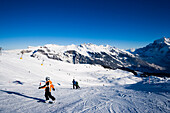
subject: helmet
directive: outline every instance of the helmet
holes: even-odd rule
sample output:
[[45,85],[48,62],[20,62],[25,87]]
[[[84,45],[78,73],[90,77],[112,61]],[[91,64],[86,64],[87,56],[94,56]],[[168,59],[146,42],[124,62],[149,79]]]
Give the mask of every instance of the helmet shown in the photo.
[[50,80],[50,77],[46,77],[46,81]]

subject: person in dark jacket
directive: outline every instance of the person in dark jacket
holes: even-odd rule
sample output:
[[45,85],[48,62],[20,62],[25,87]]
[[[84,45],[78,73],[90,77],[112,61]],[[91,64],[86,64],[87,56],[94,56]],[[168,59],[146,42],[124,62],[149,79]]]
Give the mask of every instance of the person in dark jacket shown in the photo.
[[73,84],[73,88],[74,90],[76,86],[76,82],[74,78],[72,82]]
[[46,102],[45,100],[46,103],[49,102],[49,98],[50,98],[54,101],[52,102],[55,102],[55,97],[51,95],[51,90],[52,88],[54,92],[55,90],[55,89],[52,83],[52,82],[49,77],[46,77],[46,84],[43,86],[39,87],[39,89],[45,89],[45,94]]

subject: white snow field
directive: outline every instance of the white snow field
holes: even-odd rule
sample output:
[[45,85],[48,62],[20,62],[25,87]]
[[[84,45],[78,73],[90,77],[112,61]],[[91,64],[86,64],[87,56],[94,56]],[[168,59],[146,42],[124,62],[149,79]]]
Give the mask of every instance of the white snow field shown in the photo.
[[[136,77],[131,73],[119,70],[114,70],[104,69],[103,67],[85,64],[71,64],[59,61],[46,58],[41,66],[42,59],[30,57],[31,53],[24,54],[21,60],[20,58],[21,54],[19,54],[21,50],[10,50],[6,51],[3,51],[0,57],[0,113],[130,113],[128,112],[137,113],[170,113],[170,79],[168,78],[162,79],[164,78],[150,77],[150,83],[148,78],[144,78]],[[49,76],[54,85],[56,90],[52,91],[52,95],[56,98],[56,103],[51,104],[42,102],[45,100],[44,93],[44,89],[38,89],[39,85],[43,85],[46,76]],[[76,90],[77,89],[72,89],[72,82],[73,78],[78,81],[81,88]]]

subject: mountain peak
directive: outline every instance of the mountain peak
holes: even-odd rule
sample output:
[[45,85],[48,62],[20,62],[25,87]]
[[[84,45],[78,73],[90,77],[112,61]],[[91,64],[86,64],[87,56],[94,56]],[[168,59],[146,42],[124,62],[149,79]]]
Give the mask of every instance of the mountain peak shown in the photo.
[[150,63],[152,63],[158,65],[162,67],[166,67],[164,68],[168,69],[170,68],[169,64],[170,64],[170,38],[162,37],[164,38],[161,38],[157,40],[156,40],[152,43],[151,43],[145,47],[137,49],[135,52],[135,54],[139,54],[138,55],[141,59]]
[[154,44],[163,44],[170,45],[170,38],[166,38],[165,36],[162,38],[154,41]]

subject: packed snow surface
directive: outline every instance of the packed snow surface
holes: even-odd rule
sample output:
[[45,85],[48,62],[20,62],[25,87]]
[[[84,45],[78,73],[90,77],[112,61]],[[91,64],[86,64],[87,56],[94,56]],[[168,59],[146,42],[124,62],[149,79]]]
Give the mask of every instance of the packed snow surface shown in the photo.
[[[42,58],[37,59],[29,56],[33,53],[25,53],[20,60],[20,56],[21,58],[20,50],[12,50],[8,51],[3,51],[0,57],[0,113],[48,113],[46,112],[55,113],[68,113],[72,112],[79,113],[123,113],[134,112],[145,113],[168,113],[170,110],[170,91],[169,78],[156,78],[158,77],[144,78],[136,77],[131,73],[120,70],[113,70],[105,69],[97,65],[79,64],[71,64],[50,59],[40,59]],[[44,89],[38,89],[39,85],[45,84],[45,77],[49,76],[51,78],[56,90],[52,91],[52,95],[56,98],[56,103],[51,104],[42,102],[45,100],[44,94]],[[79,82],[81,89],[72,89],[72,80],[74,79]],[[59,49],[62,49],[61,45]],[[73,48],[76,46],[72,46]]]

